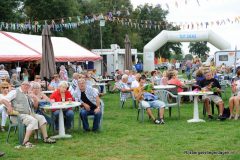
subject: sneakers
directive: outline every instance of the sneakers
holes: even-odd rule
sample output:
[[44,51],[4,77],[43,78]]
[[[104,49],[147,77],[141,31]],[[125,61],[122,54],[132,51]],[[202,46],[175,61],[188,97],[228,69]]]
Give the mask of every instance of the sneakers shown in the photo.
[[208,120],[213,120],[213,116],[212,115],[208,115]]
[[237,113],[234,118],[236,120],[238,120],[239,116]]
[[160,119],[160,124],[165,124],[164,119]]
[[154,122],[156,124],[165,124],[164,120],[163,119],[157,120],[159,119],[155,119]]
[[224,115],[219,115],[218,118],[218,120],[222,121],[226,120],[226,117],[222,116]]
[[160,121],[157,119],[155,119],[154,122],[156,124],[160,124]]
[[234,119],[235,116],[234,115],[230,115],[229,118],[229,120]]

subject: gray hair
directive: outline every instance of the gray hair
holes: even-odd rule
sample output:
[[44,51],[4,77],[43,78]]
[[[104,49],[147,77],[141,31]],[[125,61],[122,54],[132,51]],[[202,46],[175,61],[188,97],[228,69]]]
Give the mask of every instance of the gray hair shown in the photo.
[[122,79],[128,79],[128,75],[126,74],[125,73],[122,77]]
[[60,87],[66,87],[67,89],[68,85],[68,82],[66,81],[60,81],[59,86]]
[[32,82],[31,84],[31,88],[41,88],[41,87],[40,83],[36,82]]

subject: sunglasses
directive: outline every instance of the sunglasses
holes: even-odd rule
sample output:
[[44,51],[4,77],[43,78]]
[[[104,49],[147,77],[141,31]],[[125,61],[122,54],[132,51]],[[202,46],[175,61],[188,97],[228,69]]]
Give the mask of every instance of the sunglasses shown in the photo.
[[42,79],[40,77],[36,77],[36,79]]
[[10,87],[2,87],[2,89],[8,89]]

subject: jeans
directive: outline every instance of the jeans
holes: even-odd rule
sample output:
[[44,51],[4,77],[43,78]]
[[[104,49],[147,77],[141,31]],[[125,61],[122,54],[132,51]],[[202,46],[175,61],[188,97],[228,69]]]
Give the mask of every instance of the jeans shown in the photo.
[[85,109],[81,109],[80,113],[81,121],[82,119],[83,128],[86,132],[87,131],[89,130],[88,115],[94,115],[93,126],[92,130],[95,131],[97,131],[99,128],[100,121],[101,119],[102,113],[101,111],[95,114],[94,111],[95,110],[86,111]]
[[47,122],[47,123],[51,125],[52,123],[52,119],[47,115],[40,109],[38,109],[34,111],[36,112],[34,113],[41,115],[43,115],[45,118]]
[[[65,118],[64,124],[66,128],[66,129],[70,129],[71,127],[71,123],[73,120],[74,116],[74,112],[71,110],[63,110],[64,120]],[[59,121],[58,123],[59,117],[59,110],[57,110],[53,113],[55,117],[55,124],[57,130],[59,127]]]

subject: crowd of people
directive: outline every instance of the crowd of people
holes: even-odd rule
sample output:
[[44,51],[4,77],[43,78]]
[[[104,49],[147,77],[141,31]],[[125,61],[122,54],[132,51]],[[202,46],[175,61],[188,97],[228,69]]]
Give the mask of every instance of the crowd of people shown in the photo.
[[[63,102],[71,100],[72,101],[77,101],[81,102],[81,108],[79,114],[82,120],[83,130],[87,132],[91,131],[95,132],[99,131],[100,120],[102,115],[100,100],[101,93],[93,86],[94,76],[94,72],[90,71],[81,74],[74,72],[71,79],[68,76],[68,74],[64,66],[60,66],[59,74],[55,73],[50,83],[42,80],[37,73],[32,81],[28,79],[19,80],[19,76],[15,73],[10,76],[9,72],[4,69],[4,65],[0,65],[3,67],[0,71],[0,77],[1,81],[0,86],[1,94],[0,101],[0,112],[2,116],[1,127],[1,131],[5,132],[8,115],[11,116],[9,120],[13,123],[18,123],[17,116],[26,127],[26,130],[23,141],[22,146],[30,148],[35,146],[30,142],[30,138],[34,131],[40,130],[42,134],[43,143],[55,143],[56,140],[48,136],[46,125],[53,125],[57,132],[59,128],[58,124],[59,110],[51,109],[53,117],[46,113],[44,109],[42,109],[42,105],[50,104],[56,102]],[[73,123],[74,115],[72,108],[70,108],[63,110],[64,118],[64,124],[67,132],[70,132]],[[91,130],[88,123],[87,115],[94,115],[94,121],[93,127]],[[43,91],[47,89],[53,93],[48,97]]]
[[[46,128],[46,124],[54,124],[56,130],[59,130],[58,122],[59,110],[51,110],[55,118],[53,120],[41,107],[45,101],[52,102],[63,102],[69,99],[81,102],[81,109],[79,113],[83,126],[83,130],[87,132],[91,131],[88,122],[87,115],[94,115],[94,122],[92,130],[94,132],[98,131],[101,117],[102,115],[101,110],[100,97],[103,96],[103,86],[95,86],[94,84],[100,80],[103,76],[97,75],[96,70],[90,71],[80,71],[80,73],[73,70],[70,77],[64,65],[60,66],[59,73],[54,74],[50,82],[43,81],[39,74],[35,74],[34,78],[31,82],[25,69],[21,81],[17,72],[10,75],[8,71],[4,69],[4,65],[0,65],[0,78],[1,82],[0,87],[1,91],[0,104],[1,102],[0,111],[2,115],[1,127],[1,131],[4,132],[8,115],[13,115],[18,114],[23,124],[26,125],[26,132],[22,145],[26,147],[31,147],[35,146],[30,141],[30,137],[35,130],[41,130],[44,143],[54,143],[57,141],[49,137]],[[146,110],[148,115],[154,124],[165,124],[164,115],[165,103],[157,97],[157,93],[153,88],[145,87],[149,84],[154,85],[176,85],[176,92],[188,91],[189,87],[183,79],[178,77],[179,72],[186,74],[187,79],[195,83],[192,89],[202,89],[206,91],[213,91],[214,95],[206,95],[201,98],[208,114],[208,119],[214,118],[210,110],[210,102],[216,103],[219,111],[218,120],[225,120],[226,118],[238,120],[239,116],[240,86],[240,69],[237,73],[236,77],[228,80],[231,82],[233,96],[229,100],[230,117],[224,116],[224,102],[221,96],[221,86],[219,82],[222,77],[219,77],[219,73],[223,75],[230,71],[224,65],[218,68],[212,64],[209,66],[203,66],[200,61],[186,63],[184,67],[177,63],[173,67],[163,71],[157,70],[150,72],[139,73],[129,70],[122,71],[116,70],[114,77],[115,83],[109,90],[111,93],[117,90],[121,92],[120,100],[125,100],[131,96]],[[71,129],[74,116],[72,107],[63,111],[65,119],[65,127],[67,131]],[[159,111],[157,118],[153,114],[151,108],[157,108]],[[50,96],[45,95],[42,91],[46,89],[53,92]],[[14,117],[10,120],[14,122]],[[104,78],[109,76],[106,74]],[[193,76],[195,80],[191,80]]]

